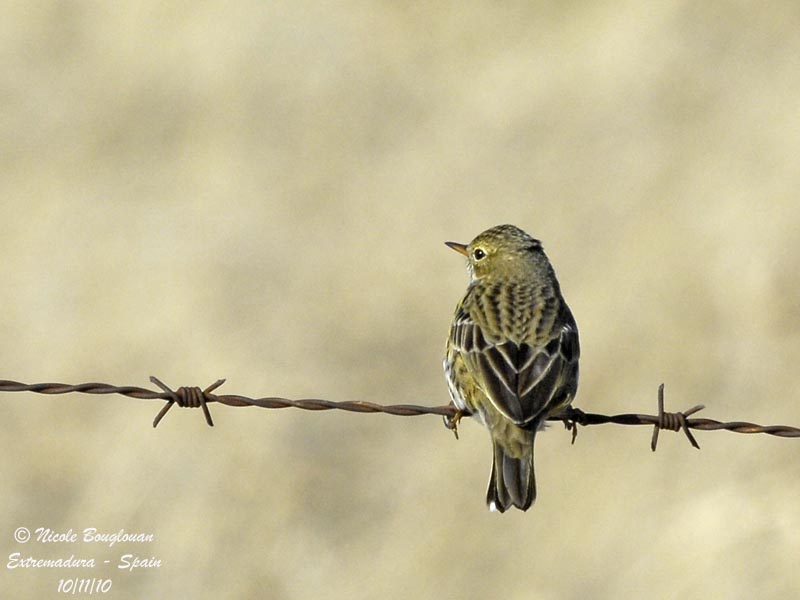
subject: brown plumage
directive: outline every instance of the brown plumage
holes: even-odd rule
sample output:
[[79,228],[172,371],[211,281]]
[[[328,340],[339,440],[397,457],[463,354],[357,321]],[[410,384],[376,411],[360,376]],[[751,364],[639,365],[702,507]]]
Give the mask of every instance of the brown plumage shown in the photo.
[[503,512],[512,506],[527,511],[536,497],[533,455],[535,436],[548,416],[559,412],[571,402],[577,390],[579,349],[578,329],[570,310],[563,298],[554,272],[540,242],[513,225],[501,225],[483,232],[467,245],[447,241],[448,246],[467,256],[471,280],[465,296],[457,306],[448,339],[444,366],[452,400],[459,410],[475,417],[489,429],[493,444],[493,465],[487,493],[489,509]]

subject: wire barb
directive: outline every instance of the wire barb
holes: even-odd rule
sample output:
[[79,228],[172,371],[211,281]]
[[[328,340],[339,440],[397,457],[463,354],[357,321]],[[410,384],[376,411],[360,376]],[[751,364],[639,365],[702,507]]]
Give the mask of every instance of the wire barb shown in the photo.
[[204,390],[196,386],[192,387],[183,386],[174,391],[156,377],[151,375],[150,381],[162,389],[168,397],[167,402],[152,422],[155,429],[159,423],[175,403],[181,408],[193,408],[202,407],[206,421],[209,426],[213,427],[214,425],[207,403],[216,401],[216,397],[211,392],[221,386],[225,381],[225,379],[219,379]]
[[664,411],[664,385],[662,382],[658,389],[658,420],[655,424],[651,441],[651,450],[655,453],[657,445],[659,430],[666,429],[672,431],[677,432],[682,430],[693,447],[699,450],[700,446],[689,429],[687,417],[705,408],[704,405],[697,405],[686,411],[675,413],[668,413]]

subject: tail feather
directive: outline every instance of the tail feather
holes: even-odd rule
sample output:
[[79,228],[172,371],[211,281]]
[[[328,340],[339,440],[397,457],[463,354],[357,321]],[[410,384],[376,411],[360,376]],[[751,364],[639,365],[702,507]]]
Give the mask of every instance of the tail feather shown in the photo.
[[494,440],[493,464],[487,494],[487,504],[491,510],[495,510],[502,513],[512,506],[524,511],[528,509],[535,500],[536,492],[533,459],[533,444],[530,445],[530,451],[525,453],[522,458],[514,458],[507,454],[503,447]]

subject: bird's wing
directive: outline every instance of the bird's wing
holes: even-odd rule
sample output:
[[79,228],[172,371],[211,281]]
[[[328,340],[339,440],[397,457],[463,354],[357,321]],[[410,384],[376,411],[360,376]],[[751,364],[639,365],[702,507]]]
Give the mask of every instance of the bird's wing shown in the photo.
[[481,324],[462,308],[457,313],[453,324],[452,343],[461,352],[466,364],[489,399],[500,412],[519,425],[526,425],[548,413],[555,400],[559,402],[563,386],[569,386],[573,383],[564,381],[565,365],[577,365],[578,339],[577,329],[570,315],[564,326],[554,331],[550,339],[541,345],[513,342],[489,334]]

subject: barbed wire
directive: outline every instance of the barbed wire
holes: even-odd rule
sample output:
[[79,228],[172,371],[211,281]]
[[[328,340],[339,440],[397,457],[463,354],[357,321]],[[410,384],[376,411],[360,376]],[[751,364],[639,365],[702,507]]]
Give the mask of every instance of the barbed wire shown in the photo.
[[[134,386],[117,386],[105,383],[66,384],[62,383],[41,383],[29,384],[8,380],[0,380],[0,392],[30,392],[50,395],[76,393],[103,395],[120,395],[142,400],[158,400],[166,402],[153,421],[153,428],[157,426],[174,405],[184,408],[201,408],[208,426],[214,425],[208,405],[215,402],[234,407],[254,406],[269,409],[296,408],[315,411],[334,410],[363,413],[381,413],[398,416],[440,415],[458,438],[457,423],[463,415],[454,406],[386,405],[360,401],[343,401],[338,402],[315,398],[294,400],[278,397],[251,398],[246,396],[214,393],[226,380],[220,379],[203,389],[193,386],[183,386],[174,390],[152,375],[149,380],[162,390],[158,391]],[[800,428],[782,425],[765,426],[743,421],[723,422],[710,419],[688,417],[703,409],[701,404],[681,412],[665,412],[664,407],[664,383],[658,387],[658,411],[657,415],[637,414],[606,415],[590,413],[571,407],[559,414],[549,417],[548,421],[561,421],[572,434],[572,443],[575,442],[579,426],[610,424],[621,425],[648,425],[653,427],[651,449],[655,452],[660,430],[682,431],[693,447],[699,449],[699,445],[690,430],[716,431],[721,430],[749,434],[765,434],[779,437],[800,438]]]

